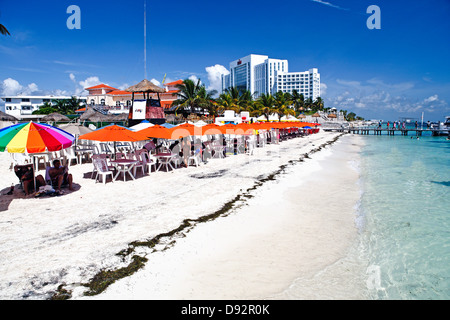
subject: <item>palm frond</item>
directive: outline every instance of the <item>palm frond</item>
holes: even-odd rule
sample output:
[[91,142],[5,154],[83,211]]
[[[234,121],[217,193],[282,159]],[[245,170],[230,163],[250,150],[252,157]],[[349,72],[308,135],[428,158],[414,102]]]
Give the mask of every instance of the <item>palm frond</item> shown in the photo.
[[9,31],[8,31],[4,25],[0,24],[0,33],[3,35],[10,35]]

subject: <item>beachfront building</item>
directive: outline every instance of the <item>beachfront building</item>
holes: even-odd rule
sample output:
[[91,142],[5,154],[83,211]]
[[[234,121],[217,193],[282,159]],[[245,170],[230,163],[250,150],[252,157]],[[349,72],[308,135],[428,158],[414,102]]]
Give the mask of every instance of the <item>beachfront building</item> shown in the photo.
[[313,101],[320,96],[320,75],[317,68],[312,68],[306,71],[300,72],[289,72],[288,64],[288,60],[276,59],[272,59],[265,55],[251,54],[247,56],[233,61],[230,64],[229,74],[222,76],[222,92],[231,87],[235,87],[240,90],[249,90],[256,98],[263,94],[274,94],[279,91],[292,93],[295,90],[304,95],[305,99],[312,98]]
[[[87,96],[87,104],[91,106],[95,106],[99,109],[102,109],[112,114],[127,113],[132,104],[132,93],[109,86],[105,84],[102,84],[87,88],[84,89],[89,92]],[[170,108],[173,102],[177,97],[173,94],[179,91],[176,87],[177,84],[182,84],[183,80],[178,80],[173,82],[165,84],[164,85],[166,92],[159,94],[161,101],[161,105],[165,110]],[[134,94],[135,100],[144,99],[143,94]],[[150,97],[154,99],[158,98],[156,93],[151,93]]]
[[[51,95],[41,96],[5,96],[0,98],[5,102],[5,113],[6,113],[20,120],[25,120],[29,119],[38,118],[38,116],[33,117],[32,113],[37,110],[39,110],[39,107],[47,103],[53,104],[53,100],[68,100],[72,98],[71,96],[55,96]],[[76,97],[81,100],[81,104],[86,103],[86,97]]]

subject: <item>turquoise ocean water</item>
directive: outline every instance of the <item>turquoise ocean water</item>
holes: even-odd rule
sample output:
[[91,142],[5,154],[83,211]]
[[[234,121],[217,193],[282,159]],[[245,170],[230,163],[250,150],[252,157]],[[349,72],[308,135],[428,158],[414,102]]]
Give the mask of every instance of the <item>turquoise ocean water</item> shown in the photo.
[[395,136],[363,136],[365,144],[361,153],[360,173],[361,197],[358,213],[359,244],[358,255],[367,264],[366,281],[369,299],[434,299],[450,299],[450,142],[444,137],[421,136],[418,140],[410,132],[410,136],[404,137],[399,134]]

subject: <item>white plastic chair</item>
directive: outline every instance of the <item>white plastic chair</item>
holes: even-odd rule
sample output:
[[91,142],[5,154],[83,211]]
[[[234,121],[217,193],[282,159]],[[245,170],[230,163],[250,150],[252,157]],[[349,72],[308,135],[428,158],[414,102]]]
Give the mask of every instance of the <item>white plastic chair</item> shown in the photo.
[[199,148],[195,150],[193,155],[191,155],[188,159],[188,167],[192,162],[197,168],[201,162],[201,151]]
[[[136,163],[133,169],[134,169],[134,176],[136,176],[136,172],[138,168],[141,168],[143,176],[144,174],[145,176],[145,171],[147,166],[146,163],[147,162],[143,159],[142,154],[143,150],[139,150],[135,153],[133,154],[136,161],[137,159],[138,163]],[[128,158],[131,159],[133,158]]]
[[108,165],[108,159],[106,154],[93,154],[92,156],[93,170],[91,174],[91,178],[95,176],[93,175],[97,173],[97,168],[94,162],[95,159],[99,159],[99,158],[104,160],[108,169],[108,170],[112,171],[116,168],[112,165]]
[[73,146],[65,149],[64,148],[64,152],[67,160],[67,165],[70,166],[72,162],[72,160],[76,160],[76,163],[79,164],[81,163],[81,157],[79,154],[78,157],[75,153],[75,150]]
[[11,170],[13,169],[15,165],[23,165],[31,163],[31,160],[29,156],[23,153],[10,153],[12,159],[10,168]]
[[153,166],[156,172],[156,166],[157,162],[155,157],[150,153],[146,150],[141,150],[140,154],[142,160],[145,164],[150,175],[151,171],[151,167]]
[[99,157],[95,157],[94,159],[93,157],[93,162],[96,172],[95,179],[97,183],[97,179],[100,175],[102,178],[103,184],[106,184],[106,177],[111,174],[111,180],[113,183],[113,172],[108,166],[105,158]]

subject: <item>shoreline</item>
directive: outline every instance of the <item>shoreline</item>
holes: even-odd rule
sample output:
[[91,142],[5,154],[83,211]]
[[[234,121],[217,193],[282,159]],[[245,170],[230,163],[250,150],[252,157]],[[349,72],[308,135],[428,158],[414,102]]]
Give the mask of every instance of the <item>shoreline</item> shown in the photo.
[[[230,203],[237,207],[253,198],[245,199],[245,190],[261,187],[257,182],[265,178],[270,182],[275,181],[271,175],[279,167],[281,171],[305,154],[314,153],[322,148],[317,146],[326,143],[341,135],[333,133],[323,133],[312,136],[285,141],[278,145],[271,145],[257,149],[256,157],[242,155],[214,160],[206,165],[197,168],[179,169],[174,172],[159,172],[135,181],[107,183],[106,187],[83,178],[90,169],[90,165],[77,165],[70,168],[76,182],[81,186],[74,192],[55,199],[14,199],[6,206],[2,203],[2,212],[12,212],[22,219],[29,216],[17,212],[28,206],[26,202],[36,204],[36,210],[45,214],[44,220],[51,221],[64,209],[57,200],[63,199],[79,207],[69,212],[76,215],[61,219],[52,226],[56,230],[45,229],[45,238],[41,230],[25,241],[24,246],[31,244],[26,257],[20,257],[20,250],[15,249],[19,256],[13,259],[10,267],[0,281],[0,286],[4,298],[39,299],[48,298],[50,293],[55,293],[58,286],[65,283],[63,289],[71,291],[72,299],[90,299],[82,295],[87,289],[81,284],[92,278],[100,270],[116,269],[128,264],[117,253],[130,248],[129,244],[138,239],[151,239],[170,230],[178,229],[179,222],[188,219],[195,219],[225,209],[224,204]],[[145,186],[147,194],[152,194],[154,201],[150,203],[155,212],[148,208],[149,199],[139,193],[127,196],[134,201],[117,201],[117,196],[135,188]],[[13,268],[22,262],[26,264],[31,276]],[[0,225],[3,229],[7,224],[16,225],[13,217],[9,224],[6,217],[3,213]],[[50,243],[54,254],[40,255]],[[2,245],[1,252],[13,250],[14,245]],[[173,245],[161,243],[153,249],[160,250]],[[140,246],[135,254],[149,255]],[[47,267],[43,271],[38,260],[32,258],[40,258]],[[103,208],[102,212],[93,210],[93,205]],[[9,240],[13,240],[15,234],[8,232]],[[176,245],[167,251],[172,250],[180,245],[178,239]],[[137,276],[140,272],[124,279],[130,279]],[[56,210],[50,209],[49,205],[57,206]],[[172,194],[168,200],[167,194],[170,189]],[[88,247],[92,245],[96,246],[96,250]],[[24,295],[22,291],[29,291],[28,295]],[[38,219],[39,214],[30,217]],[[179,188],[169,188],[175,184]],[[33,285],[28,282],[32,277]],[[193,229],[199,229],[200,223]],[[23,228],[31,230],[29,225]],[[295,149],[289,150],[295,145]],[[94,198],[92,192],[96,193]]]
[[[292,237],[296,232],[295,228],[314,228],[318,217],[314,215],[299,218],[297,213],[306,210],[303,206],[295,214],[292,210],[295,205],[292,201],[286,205],[275,199],[268,199],[283,183],[287,192],[282,198],[289,198],[295,189],[305,189],[310,180],[323,179],[320,175],[327,175],[321,164],[329,165],[331,161],[336,161],[335,148],[310,157],[310,162],[281,168],[278,177],[259,187],[243,206],[231,208],[229,213],[205,224],[199,224],[175,244],[169,251],[150,255],[150,260],[141,271],[112,285],[103,293],[92,299],[143,299],[158,300],[163,299],[200,300],[217,299],[221,300],[302,299],[364,299],[363,288],[351,294],[341,292],[339,297],[325,292],[335,285],[324,288],[320,282],[321,294],[290,295],[287,288],[293,284],[298,286],[299,282],[295,275],[304,274],[312,278],[341,261],[356,238],[356,227],[352,227],[356,216],[353,212],[340,221],[338,226],[333,222],[328,228],[339,232],[339,237],[343,236],[343,226],[347,226],[345,240],[330,239],[339,250],[324,249],[319,253],[327,258],[312,257],[310,252],[327,245],[327,240],[313,239],[311,231],[308,237]],[[353,188],[354,193],[343,208],[347,210],[353,207],[360,190]],[[297,171],[296,180],[300,175],[307,180],[299,184],[288,177],[293,171]],[[297,261],[300,255],[303,259],[312,258],[320,261],[313,262]],[[313,154],[325,147],[328,143],[311,150]],[[359,174],[356,172],[348,181],[355,181]],[[320,224],[330,217],[328,212],[328,217],[319,217]],[[351,279],[354,275],[347,272],[344,279]],[[311,289],[318,286],[310,282]],[[291,241],[301,241],[299,246]],[[348,146],[344,146],[345,151],[349,151]],[[334,220],[342,219],[335,215]],[[357,146],[351,152],[357,152]],[[351,188],[347,188],[344,193],[348,192]],[[274,211],[278,216],[274,218]],[[312,231],[316,235],[318,230]]]

